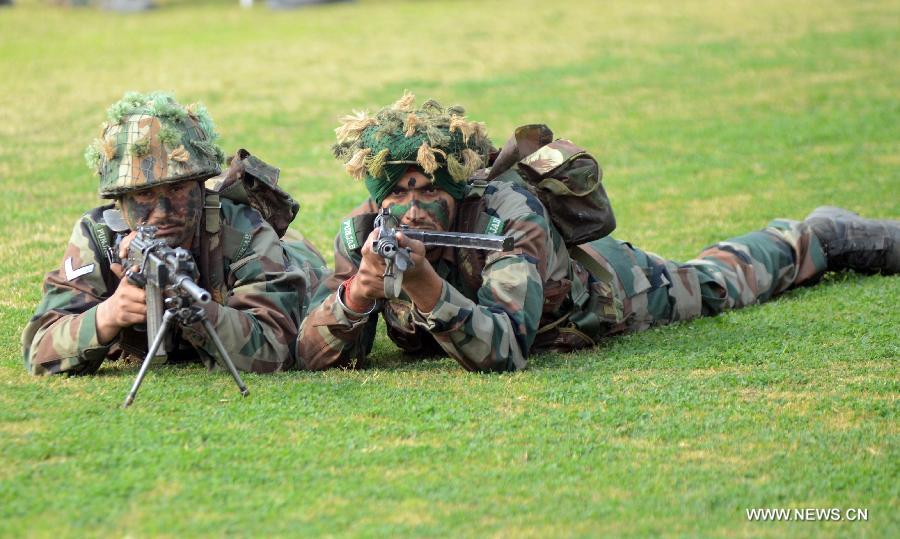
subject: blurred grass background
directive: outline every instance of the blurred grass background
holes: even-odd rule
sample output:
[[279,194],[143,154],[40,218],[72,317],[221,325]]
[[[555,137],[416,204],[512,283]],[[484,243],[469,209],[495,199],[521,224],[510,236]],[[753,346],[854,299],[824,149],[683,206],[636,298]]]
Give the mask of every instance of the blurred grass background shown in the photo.
[[[240,9],[236,2],[182,0],[133,16],[26,1],[0,11],[0,238],[0,536],[360,535],[547,536],[551,535],[896,536],[898,532],[898,278],[843,275],[761,307],[615,340],[587,353],[538,356],[527,372],[496,376],[466,374],[449,359],[409,364],[380,333],[371,371],[246,376],[253,395],[240,402],[228,379],[193,368],[165,368],[151,373],[133,410],[118,410],[137,367],[111,364],[93,378],[34,379],[22,370],[18,337],[39,298],[42,274],[57,264],[77,216],[97,204],[96,183],[81,158],[110,104],[128,90],[171,90],[183,102],[202,100],[215,118],[226,153],[242,146],[282,169],[282,185],[302,202],[295,225],[327,255],[341,216],[366,195],[329,154],[337,117],[354,109],[378,109],[409,89],[421,97],[465,105],[500,145],[518,124],[542,122],[596,154],[619,222],[615,236],[674,259],[686,259],[711,242],[761,227],[772,217],[801,218],[819,204],[839,204],[875,217],[900,217],[900,5],[890,1],[709,2],[363,1],[281,11]],[[757,507],[869,507],[868,523],[748,523],[743,509]]]

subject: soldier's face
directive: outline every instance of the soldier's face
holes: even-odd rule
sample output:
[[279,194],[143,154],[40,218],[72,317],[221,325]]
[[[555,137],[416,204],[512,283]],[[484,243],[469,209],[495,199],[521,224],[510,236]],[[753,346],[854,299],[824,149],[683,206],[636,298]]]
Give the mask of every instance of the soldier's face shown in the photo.
[[429,178],[421,172],[414,168],[410,168],[404,174],[381,204],[381,208],[389,208],[392,213],[402,225],[407,225],[411,228],[426,229],[438,231],[445,231],[449,229],[454,220],[456,211],[456,201],[447,192],[433,184]]
[[131,229],[136,230],[139,225],[150,225],[158,227],[156,237],[165,240],[169,246],[190,248],[196,229],[199,224],[203,203],[203,193],[199,181],[185,181],[127,193],[122,198],[121,203],[124,216]]

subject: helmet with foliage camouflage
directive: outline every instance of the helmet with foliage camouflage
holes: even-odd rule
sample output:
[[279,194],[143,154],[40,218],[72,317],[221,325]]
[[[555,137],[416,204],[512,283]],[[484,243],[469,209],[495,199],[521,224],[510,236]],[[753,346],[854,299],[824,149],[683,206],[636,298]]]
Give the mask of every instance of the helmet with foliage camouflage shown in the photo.
[[130,92],[107,110],[108,121],[103,124],[100,136],[86,149],[85,158],[88,166],[100,176],[100,197],[115,198],[129,191],[153,187],[162,184],[188,180],[202,180],[218,174],[225,155],[215,143],[217,136],[212,122],[204,106],[199,104],[183,106],[176,102],[171,95],[159,92],[144,94]]
[[414,108],[415,95],[405,91],[403,96],[391,106],[383,108],[373,117],[358,111],[342,118],[342,125],[336,129],[337,144],[332,147],[335,157],[345,163],[346,170],[356,179],[365,179],[366,186],[373,198],[380,204],[409,166],[418,166],[436,184],[457,199],[464,197],[467,181],[472,173],[486,164],[492,147],[483,123],[466,120],[464,107],[455,105],[445,109],[434,100],[428,100],[418,109]]

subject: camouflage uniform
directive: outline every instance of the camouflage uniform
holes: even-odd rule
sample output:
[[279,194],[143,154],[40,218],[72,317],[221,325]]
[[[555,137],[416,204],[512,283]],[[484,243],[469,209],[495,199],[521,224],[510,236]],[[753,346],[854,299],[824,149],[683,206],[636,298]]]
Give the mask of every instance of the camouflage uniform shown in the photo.
[[[822,247],[805,223],[775,220],[767,229],[714,245],[684,265],[669,261],[608,237],[587,243],[588,239],[606,236],[614,227],[614,218],[600,183],[601,174],[595,160],[568,141],[553,142],[551,130],[541,125],[522,126],[498,154],[493,150],[483,124],[467,120],[462,106],[444,108],[431,99],[415,110],[413,95],[408,93],[372,117],[363,111],[343,118],[333,150],[352,177],[364,180],[371,199],[354,210],[335,240],[335,272],[316,292],[313,309],[302,324],[298,344],[298,365],[309,370],[362,364],[373,343],[378,315],[358,316],[337,300],[341,285],[358,272],[362,261],[361,244],[372,229],[371,213],[390,202],[389,194],[411,166],[457,202],[456,223],[449,223],[452,231],[512,235],[516,242],[513,251],[486,255],[481,251],[445,248],[438,262],[431,264],[443,282],[439,298],[430,313],[421,312],[404,295],[381,305],[389,337],[408,353],[444,352],[472,371],[505,371],[525,368],[529,354],[544,350],[570,350],[591,346],[604,337],[755,304],[818,276],[827,268]],[[556,210],[550,216],[539,194],[553,193],[545,202]]]
[[[581,246],[584,263],[573,260],[540,201],[526,189],[510,182],[491,182],[484,193],[484,210],[474,224],[475,232],[498,227],[516,240],[514,252],[487,255],[479,283],[469,282],[466,269],[472,253],[448,248],[435,268],[444,281],[440,300],[430,313],[421,313],[404,298],[384,303],[383,312],[390,338],[408,353],[434,351],[433,342],[468,370],[491,371],[524,369],[530,353],[546,350],[569,350],[590,346],[603,337],[708,315],[765,301],[788,289],[816,278],[825,270],[825,259],[819,242],[803,222],[776,220],[765,229],[713,245],[682,265],[634,248],[630,244],[606,238]],[[299,366],[310,369],[358,365],[372,347],[376,316],[358,320],[348,317],[334,296],[339,284],[354,274],[360,262],[360,251],[347,231],[349,219],[335,241],[335,273],[320,286],[308,316],[302,324],[298,347]],[[358,207],[351,216],[375,211],[377,206],[371,200]],[[454,230],[473,231],[471,226],[458,223]],[[353,231],[357,237],[365,237],[365,231]]]
[[[166,93],[129,93],[107,110],[108,120],[84,155],[90,168],[100,177],[100,197],[117,199],[116,208],[126,210],[137,192],[172,188],[165,184],[208,181],[205,191],[198,186],[191,190],[193,207],[186,211],[192,220],[183,226],[183,235],[172,242],[191,245],[200,273],[199,284],[210,291],[213,301],[205,307],[208,317],[238,370],[268,373],[293,367],[295,338],[311,292],[327,270],[321,256],[297,233],[286,228],[300,207],[285,193],[275,186],[278,171],[240,149],[226,175],[219,177],[222,152],[217,145],[212,121],[202,104],[182,106]],[[118,325],[118,337],[105,346],[99,342],[97,323],[98,305],[114,295],[120,283],[110,267],[117,258],[114,228],[118,231],[133,225],[104,222],[104,211],[115,207],[109,204],[86,213],[74,227],[61,267],[45,276],[42,301],[23,333],[23,354],[26,367],[32,374],[94,373],[105,359],[125,353],[143,356],[147,349],[147,337],[137,327]],[[172,360],[199,359],[212,366],[219,353],[199,324],[174,330],[175,348],[168,354]]]
[[[292,349],[301,313],[299,308],[306,305],[307,283],[317,283],[316,274],[308,268],[299,268],[289,263],[278,237],[270,225],[251,207],[222,199],[222,223],[248,242],[234,261],[225,256],[224,274],[228,292],[223,298],[224,304],[211,303],[206,309],[209,317],[239,371],[272,372],[290,368],[293,364]],[[96,231],[103,230],[102,211],[112,206],[103,206],[86,213],[75,226],[60,268],[47,274],[43,286],[44,296],[23,334],[25,367],[33,374],[73,373],[84,374],[95,372],[107,356],[121,348],[121,341],[101,346],[96,336],[95,317],[97,305],[112,294],[119,280],[109,271],[109,261]],[[180,356],[200,359],[212,366],[217,352],[200,327],[186,330],[181,334]],[[127,336],[123,330],[123,337],[136,344],[146,344],[146,337],[141,334]],[[314,250],[304,255],[315,261]],[[302,249],[303,241],[293,244]]]

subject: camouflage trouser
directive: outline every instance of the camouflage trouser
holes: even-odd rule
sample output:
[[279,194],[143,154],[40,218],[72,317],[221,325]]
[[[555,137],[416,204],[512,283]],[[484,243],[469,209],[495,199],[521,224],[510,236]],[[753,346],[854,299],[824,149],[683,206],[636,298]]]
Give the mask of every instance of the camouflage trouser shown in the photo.
[[587,254],[614,276],[611,282],[618,321],[601,325],[599,333],[591,332],[598,337],[624,332],[639,331],[650,327],[698,317],[716,315],[727,309],[735,309],[763,302],[792,287],[815,281],[824,271],[826,266],[823,248],[804,222],[775,220],[765,229],[715,244],[702,251],[697,258],[681,264],[635,248],[628,243],[606,238],[581,246]]

